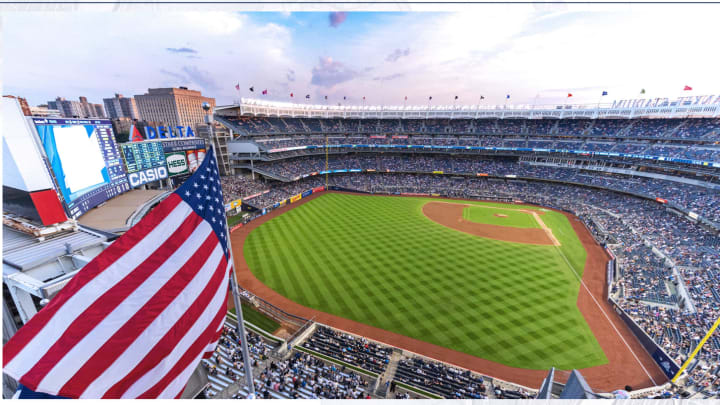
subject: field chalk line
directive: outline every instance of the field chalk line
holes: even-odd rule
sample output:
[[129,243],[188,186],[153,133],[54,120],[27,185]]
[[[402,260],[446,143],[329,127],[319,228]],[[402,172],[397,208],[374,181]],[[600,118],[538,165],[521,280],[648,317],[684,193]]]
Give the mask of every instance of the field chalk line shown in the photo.
[[610,324],[625,345],[629,350],[642,369],[650,379],[655,387],[657,384],[655,381],[634,352],[625,339],[616,327],[610,318],[594,296],[590,291],[582,279],[578,274],[572,265],[562,251],[556,246],[555,246],[560,255],[564,260],[584,288],[593,300]]

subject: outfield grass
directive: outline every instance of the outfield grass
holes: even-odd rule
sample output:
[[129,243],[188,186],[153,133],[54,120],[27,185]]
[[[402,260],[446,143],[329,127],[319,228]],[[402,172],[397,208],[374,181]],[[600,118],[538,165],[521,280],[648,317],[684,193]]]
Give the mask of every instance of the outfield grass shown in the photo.
[[[541,228],[531,214],[523,212],[517,211],[517,209],[505,209],[497,207],[491,207],[479,205],[473,205],[463,209],[463,218],[471,222],[520,228]],[[495,214],[506,215],[506,217],[499,217]]]
[[[254,274],[267,285],[295,302],[326,312],[514,367],[544,369],[554,366],[561,369],[584,368],[607,363],[607,359],[576,305],[579,282],[559,253],[564,252],[578,273],[582,274],[586,253],[565,216],[548,210],[542,217],[561,242],[561,247],[519,244],[477,237],[439,225],[422,215],[422,205],[434,199],[326,194],[269,221],[251,232],[244,245],[245,257]],[[468,202],[472,204],[512,208],[521,207],[492,203]]]
[[[242,305],[243,315],[243,321],[249,322],[258,327],[270,333],[272,333],[280,327],[280,324],[277,322],[248,305],[243,303]],[[236,314],[235,307],[229,310],[231,313]]]

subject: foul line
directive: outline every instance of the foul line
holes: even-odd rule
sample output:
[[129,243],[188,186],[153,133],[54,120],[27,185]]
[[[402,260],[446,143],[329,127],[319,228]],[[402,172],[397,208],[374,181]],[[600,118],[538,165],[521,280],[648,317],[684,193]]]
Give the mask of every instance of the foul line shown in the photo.
[[653,385],[657,386],[657,384],[650,374],[639,359],[607,314],[586,285],[582,279],[578,274],[572,265],[561,250],[555,246],[561,256],[584,288],[593,300],[610,324],[625,345],[629,350],[642,369],[650,379],[652,381]]

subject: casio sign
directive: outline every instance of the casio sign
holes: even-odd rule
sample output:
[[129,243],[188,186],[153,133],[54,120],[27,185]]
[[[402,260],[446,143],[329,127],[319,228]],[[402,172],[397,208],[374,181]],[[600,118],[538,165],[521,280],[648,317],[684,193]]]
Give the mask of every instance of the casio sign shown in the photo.
[[151,182],[158,180],[168,178],[168,170],[164,167],[158,167],[156,168],[152,168],[133,173],[128,174],[128,180],[131,186],[135,187]]

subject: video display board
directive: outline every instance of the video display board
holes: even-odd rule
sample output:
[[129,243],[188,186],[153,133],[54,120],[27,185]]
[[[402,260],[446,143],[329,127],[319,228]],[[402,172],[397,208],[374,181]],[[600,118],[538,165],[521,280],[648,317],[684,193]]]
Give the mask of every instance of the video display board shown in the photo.
[[34,118],[33,122],[59,188],[71,217],[76,218],[105,201],[130,189],[122,159],[116,143],[110,120],[84,119],[60,119]]
[[128,181],[131,187],[135,187],[158,180],[168,178],[168,173],[163,145],[160,141],[145,141],[121,144],[120,147],[124,158]]

